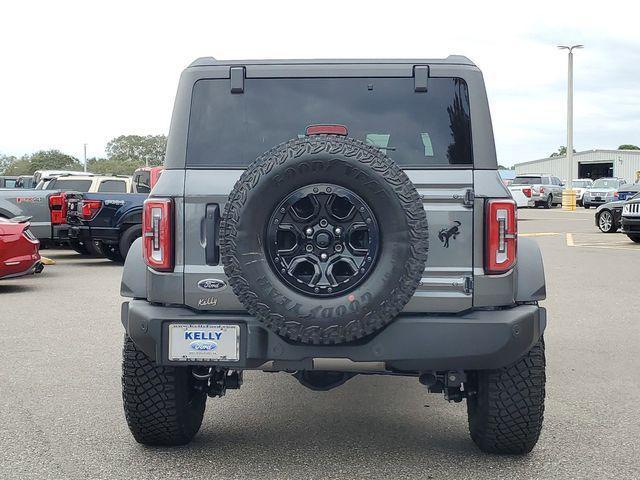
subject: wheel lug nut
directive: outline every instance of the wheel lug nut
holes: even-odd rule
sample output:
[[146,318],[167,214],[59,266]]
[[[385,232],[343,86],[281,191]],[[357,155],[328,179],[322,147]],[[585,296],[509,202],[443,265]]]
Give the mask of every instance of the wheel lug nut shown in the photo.
[[336,227],[335,232],[336,235],[340,235],[342,231],[343,230],[339,227]]
[[307,244],[305,248],[307,252],[311,252],[313,250],[313,246],[311,244]]
[[326,260],[328,257],[329,256],[325,253],[322,253],[320,256],[321,260]]
[[324,228],[325,227],[329,224],[328,223],[326,219],[321,219],[319,223],[320,223],[320,226]]
[[336,252],[341,252],[343,248],[341,244],[336,244],[335,247],[334,246]]
[[313,233],[313,232],[312,228],[308,227],[305,231],[305,233],[307,236],[311,236]]

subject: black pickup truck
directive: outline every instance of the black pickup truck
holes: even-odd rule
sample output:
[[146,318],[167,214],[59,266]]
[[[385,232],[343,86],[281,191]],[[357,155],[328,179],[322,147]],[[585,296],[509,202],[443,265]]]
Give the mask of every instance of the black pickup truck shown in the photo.
[[149,193],[67,193],[67,221],[69,225],[69,238],[85,244],[98,244],[101,248],[103,255],[113,261],[121,262],[125,259],[129,249],[134,240],[141,236],[141,225],[143,204]]

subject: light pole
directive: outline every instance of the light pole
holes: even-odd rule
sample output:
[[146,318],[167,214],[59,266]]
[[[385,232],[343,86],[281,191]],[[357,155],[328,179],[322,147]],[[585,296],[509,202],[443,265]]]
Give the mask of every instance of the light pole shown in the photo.
[[84,172],[87,172],[87,153],[86,155],[87,149],[87,144],[85,143],[83,144],[84,148]]
[[[566,157],[566,162],[568,165],[569,174],[567,178],[568,183],[567,188],[571,190],[574,176],[573,147],[573,50],[583,48],[583,45],[579,44],[570,46],[560,45],[557,48],[564,50],[568,50],[568,82],[567,105],[567,134]],[[577,178],[578,173],[576,170],[575,177]]]

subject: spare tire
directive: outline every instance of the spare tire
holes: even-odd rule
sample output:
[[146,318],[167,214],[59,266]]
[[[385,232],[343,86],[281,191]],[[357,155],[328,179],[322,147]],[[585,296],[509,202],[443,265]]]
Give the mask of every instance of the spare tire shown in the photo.
[[428,247],[428,232],[426,216],[421,198],[406,174],[389,158],[378,149],[351,138],[334,135],[313,135],[284,143],[265,153],[249,166],[235,185],[225,207],[220,230],[222,261],[233,291],[250,314],[256,316],[265,326],[281,336],[301,343],[336,344],[356,340],[380,330],[399,314],[415,292],[424,271]]

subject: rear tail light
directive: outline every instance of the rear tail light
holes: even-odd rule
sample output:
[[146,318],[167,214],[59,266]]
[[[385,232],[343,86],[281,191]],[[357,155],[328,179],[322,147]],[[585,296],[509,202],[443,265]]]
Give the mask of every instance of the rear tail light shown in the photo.
[[144,202],[142,229],[143,243],[143,253],[146,264],[153,269],[161,271],[169,271],[173,270],[173,201],[170,199],[157,199],[149,199]]
[[539,191],[541,194],[545,192],[545,191],[544,187],[540,187],[539,190]]
[[517,250],[517,211],[515,203],[511,200],[501,200],[489,200],[486,205],[486,219],[485,258],[485,272],[488,274],[501,274],[510,270],[516,264]]
[[51,223],[53,225],[57,225],[66,223],[67,207],[66,194],[64,192],[57,194],[53,194],[49,196],[49,203]]
[[90,220],[95,217],[95,216],[102,207],[102,200],[81,200],[80,205],[81,216],[85,220]]
[[529,198],[531,197],[532,193],[532,192],[531,188],[523,188],[522,191],[525,196]]

